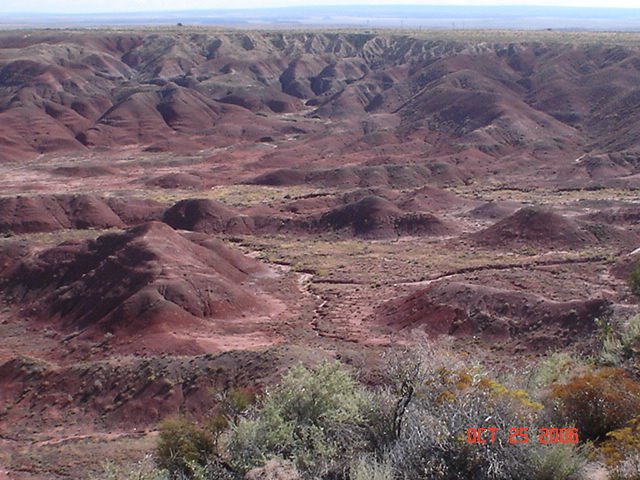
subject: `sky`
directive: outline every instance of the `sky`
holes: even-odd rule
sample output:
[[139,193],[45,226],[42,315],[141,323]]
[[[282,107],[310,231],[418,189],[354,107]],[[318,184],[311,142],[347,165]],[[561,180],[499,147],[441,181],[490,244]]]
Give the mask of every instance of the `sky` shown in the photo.
[[371,5],[375,4],[390,5],[396,4],[409,5],[425,4],[430,5],[537,5],[583,7],[640,8],[640,0],[404,0],[397,2],[390,0],[231,0],[86,0],[0,0],[0,13],[119,13],[141,11],[162,11],[198,9],[214,9],[270,7],[280,7],[306,5]]

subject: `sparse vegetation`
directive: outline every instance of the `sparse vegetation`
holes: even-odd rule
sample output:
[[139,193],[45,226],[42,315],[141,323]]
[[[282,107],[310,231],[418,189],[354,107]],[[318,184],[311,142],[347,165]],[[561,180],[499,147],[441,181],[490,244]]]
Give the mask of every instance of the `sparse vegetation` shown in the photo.
[[[460,478],[558,480],[575,478],[587,459],[584,448],[573,444],[539,445],[534,433],[525,446],[511,441],[510,432],[514,425],[536,432],[544,418],[542,405],[532,399],[526,391],[507,386],[493,379],[478,367],[468,365],[446,352],[436,348],[402,355],[392,362],[385,384],[374,389],[359,384],[337,363],[324,363],[313,369],[300,365],[291,369],[278,385],[268,390],[253,408],[246,411],[223,435],[225,445],[219,445],[204,458],[193,454],[193,445],[202,443],[202,434],[196,427],[172,426],[172,432],[186,432],[194,436],[193,441],[178,442],[189,456],[187,463],[173,455],[165,458],[178,463],[161,465],[176,474],[186,474],[192,478],[242,478],[255,468],[262,469],[269,461],[289,462],[304,479],[405,480],[420,478],[451,480]],[[468,428],[495,427],[497,434],[484,445],[469,443]],[[565,420],[573,420],[572,416],[565,412]]]
[[582,439],[599,440],[604,440],[608,433],[622,427],[640,411],[640,383],[630,378],[624,370],[616,368],[601,368],[575,377],[565,384],[556,384],[551,387],[550,400],[554,402],[555,416],[556,420],[568,422],[578,428]]
[[607,434],[607,439],[602,443],[601,451],[607,464],[614,466],[618,475],[629,474],[634,470],[636,475],[640,475],[640,415],[629,421],[626,425]]
[[358,458],[352,465],[350,469],[349,478],[352,480],[393,480],[394,478],[393,467],[388,459],[381,461],[374,456],[370,455]]
[[568,352],[556,352],[541,360],[536,367],[532,377],[532,388],[542,389],[554,384],[561,384],[565,383],[578,372],[586,367],[585,362],[577,356]]
[[245,472],[273,457],[279,457],[293,462],[299,470],[311,478],[323,478],[329,474],[335,475],[346,469],[349,461],[355,452],[365,448],[364,415],[367,405],[362,390],[346,372],[336,363],[325,363],[313,371],[302,366],[294,367],[273,390],[267,392],[260,409],[251,417],[243,419],[231,430],[228,448],[232,458],[231,462],[240,472]]
[[632,294],[637,298],[640,299],[640,264],[635,265],[630,274],[628,280],[628,285]]
[[92,476],[89,480],[171,480],[169,472],[158,468],[149,455],[141,460],[130,464],[118,465],[108,462],[104,465],[103,470],[100,474]]
[[602,328],[601,337],[602,346],[599,355],[599,362],[605,365],[612,366],[623,366],[631,360],[636,360],[640,351],[640,315],[635,315],[627,319],[619,319],[612,323],[608,323]]
[[587,458],[584,447],[577,447],[573,445],[554,444],[534,447],[533,458],[533,473],[532,480],[575,480],[586,464]]
[[[512,426],[527,427],[534,431],[541,405],[531,400],[525,391],[509,388],[496,381],[477,368],[470,368],[453,357],[432,351],[422,360],[420,374],[413,376],[411,401],[407,403],[396,440],[388,446],[389,456],[399,479],[430,478],[436,479],[475,478],[497,479],[524,478],[532,473],[533,459],[529,449],[509,442],[509,433]],[[493,441],[487,440],[487,445],[470,444],[467,437],[468,428],[495,427],[499,432]]]
[[199,426],[181,417],[175,417],[164,421],[160,427],[160,435],[157,450],[158,465],[175,475],[193,475],[197,470],[197,466],[205,466],[209,463],[209,459],[215,455],[215,444],[213,432],[203,426]]

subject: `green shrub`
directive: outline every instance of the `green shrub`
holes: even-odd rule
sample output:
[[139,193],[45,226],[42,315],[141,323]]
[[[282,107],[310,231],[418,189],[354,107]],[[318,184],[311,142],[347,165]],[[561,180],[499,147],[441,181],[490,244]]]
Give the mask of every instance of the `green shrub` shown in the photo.
[[396,427],[401,418],[401,414],[400,410],[405,399],[400,393],[394,393],[393,389],[385,386],[372,390],[367,390],[365,393],[366,397],[365,402],[368,406],[364,411],[364,423],[366,426],[365,432],[367,443],[374,454],[380,457],[386,453],[397,437]]
[[210,431],[193,423],[182,417],[176,417],[162,421],[157,448],[157,462],[160,467],[167,470],[173,474],[182,474],[194,476],[194,465],[206,466],[215,455],[215,439]]
[[640,298],[640,264],[637,264],[632,270],[627,280],[628,285],[630,290],[632,294],[638,298]]
[[568,352],[556,352],[540,361],[536,367],[532,377],[532,383],[534,388],[545,388],[556,383],[565,383],[578,372],[585,369],[585,362]]
[[532,480],[569,480],[577,478],[580,473],[586,465],[587,459],[584,447],[568,444],[554,444],[550,445],[541,445],[535,446],[532,452]]
[[216,422],[221,429],[224,423],[223,419],[226,420],[226,426],[237,423],[241,415],[248,411],[249,408],[256,402],[258,395],[254,389],[248,388],[227,388],[220,390],[213,390],[213,394],[217,405],[214,413],[211,417],[217,417]]
[[[540,445],[537,438],[538,426],[576,425],[582,438],[598,438],[628,420],[629,413],[638,411],[640,386],[618,369],[602,369],[571,378],[564,384],[551,384],[549,398],[555,407],[553,419],[541,418],[543,406],[530,398],[528,392],[499,383],[479,368],[466,365],[453,356],[434,349],[397,358],[392,364],[386,384],[374,389],[365,389],[336,363],[324,363],[316,368],[294,367],[249,410],[253,396],[225,391],[210,421],[203,428],[180,418],[164,422],[158,447],[160,466],[170,471],[172,479],[209,480],[227,480],[245,478],[248,473],[257,478],[281,464],[301,478],[317,480],[412,480],[416,479],[447,480],[470,478],[481,480],[569,480],[577,475],[585,461],[584,448],[571,445]],[[494,441],[481,445],[468,442],[467,429],[481,427],[499,429]],[[561,378],[561,365],[569,365],[573,360],[558,354],[545,370],[543,384]],[[509,443],[512,427],[529,427],[529,445]]]
[[365,448],[364,412],[366,408],[366,398],[362,391],[349,374],[342,370],[339,363],[324,363],[313,371],[301,366],[292,368],[279,385],[265,394],[262,407],[253,418],[242,419],[232,431],[228,448],[234,467],[244,472],[263,463],[270,458],[276,457],[292,461],[299,471],[313,478],[319,478],[331,472],[343,470],[354,453]]
[[637,356],[640,351],[640,315],[636,315],[624,321],[621,321],[611,326],[604,336],[603,334],[601,350],[599,356],[600,363],[610,366],[621,366],[627,361]]

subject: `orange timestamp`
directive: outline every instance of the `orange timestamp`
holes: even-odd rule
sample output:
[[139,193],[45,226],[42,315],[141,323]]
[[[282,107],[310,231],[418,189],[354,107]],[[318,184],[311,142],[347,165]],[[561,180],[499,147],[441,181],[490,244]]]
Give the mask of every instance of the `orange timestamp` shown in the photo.
[[[533,435],[528,427],[522,427],[518,428],[509,428],[509,444],[528,444],[532,436],[537,438],[539,444],[575,444],[579,443],[579,434],[577,428],[540,428]],[[500,435],[500,429],[496,427],[471,428],[467,429],[467,443],[483,445],[495,443],[497,435]]]

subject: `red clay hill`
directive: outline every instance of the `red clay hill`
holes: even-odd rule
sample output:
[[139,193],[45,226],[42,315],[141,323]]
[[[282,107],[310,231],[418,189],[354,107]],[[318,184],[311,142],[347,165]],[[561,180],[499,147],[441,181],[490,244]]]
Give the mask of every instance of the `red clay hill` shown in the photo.
[[0,198],[0,233],[11,234],[42,232],[49,232],[61,229],[83,229],[90,228],[101,229],[115,227],[122,227],[160,218],[164,208],[160,203],[150,200],[129,198],[127,199],[114,197],[106,198],[84,194],[61,194],[59,195],[45,195],[6,197]]
[[531,207],[527,207],[519,210],[515,213],[501,220],[495,224],[475,234],[474,237],[479,243],[489,245],[530,245],[563,248],[577,247],[597,242],[595,235],[580,228],[575,222],[549,210]]
[[407,212],[402,210],[389,200],[376,195],[370,195],[331,210],[321,216],[317,222],[317,227],[322,231],[329,229],[346,232],[347,234],[362,237],[376,238],[395,237],[402,235],[444,235],[451,233],[454,229],[432,214]]
[[375,309],[378,321],[388,327],[398,330],[420,328],[433,335],[449,335],[461,338],[480,337],[486,340],[507,343],[515,340],[526,344],[536,350],[563,346],[586,339],[596,327],[595,320],[606,314],[611,304],[608,300],[597,298],[558,302],[527,292],[501,289],[466,283],[441,281],[413,293],[385,303]]
[[326,187],[355,187],[362,188],[375,187],[408,188],[423,187],[426,183],[447,184],[461,183],[469,177],[451,165],[445,164],[429,165],[425,166],[412,164],[408,165],[396,165],[369,166],[355,167],[351,166],[326,169],[316,169],[309,167],[305,167],[294,169],[278,169],[256,177],[249,182],[260,185],[278,186],[308,184]]
[[163,221],[174,228],[207,233],[219,233],[242,234],[250,233],[254,227],[254,221],[249,217],[241,214],[235,210],[220,203],[209,199],[187,199],[178,202],[169,208],[163,215]]
[[[306,198],[307,202],[295,200],[283,203],[280,209],[265,209],[255,208],[242,212],[209,199],[186,199],[178,202],[164,212],[163,221],[174,228],[206,233],[243,234],[269,234],[273,233],[314,235],[325,232],[336,232],[341,235],[368,238],[392,238],[409,235],[439,236],[448,235],[456,231],[454,227],[423,208],[416,210],[402,209],[390,200],[374,193],[386,194],[391,197],[397,197],[392,191],[355,190],[339,196],[336,195]],[[403,201],[412,195],[406,195],[397,200]],[[425,207],[424,201],[416,207]]]
[[[419,187],[427,180],[441,183],[466,182],[480,173],[522,178],[535,175],[561,182],[578,177],[585,181],[608,182],[622,176],[629,187],[639,182],[638,95],[640,48],[635,45],[614,46],[601,42],[492,42],[434,40],[428,36],[375,33],[216,32],[184,29],[179,32],[30,32],[3,32],[0,41],[0,161],[21,161],[42,153],[107,151],[126,146],[157,152],[196,153],[209,148],[261,143],[260,158],[243,179],[267,185],[302,183],[330,185]],[[198,186],[198,178],[188,178],[188,182]]]
[[249,287],[247,283],[268,273],[268,269],[258,262],[230,249],[217,240],[204,236],[185,237],[163,223],[150,222],[117,234],[108,234],[89,241],[64,243],[56,247],[26,255],[19,263],[5,264],[2,281],[4,294],[12,303],[22,305],[31,317],[68,332],[74,332],[86,336],[101,335],[107,332],[124,336],[179,330],[183,331],[247,314],[258,309],[267,310],[255,287]]
[[628,248],[634,248],[638,240],[638,235],[631,231],[625,231],[609,225],[573,220],[548,209],[537,207],[525,207],[510,215],[491,226],[472,235],[473,239],[480,244],[503,247],[514,246],[525,246],[542,247],[552,249],[556,248],[575,249],[604,242],[608,242]]
[[92,478],[95,453],[106,460],[140,459],[156,440],[158,421],[172,413],[200,420],[213,411],[213,394],[238,386],[260,390],[300,361],[312,365],[323,359],[342,359],[366,382],[377,383],[388,350],[422,343],[424,337],[453,336],[452,346],[499,366],[536,368],[532,356],[567,346],[586,349],[597,341],[596,318],[613,321],[639,311],[626,280],[638,261],[640,211],[635,190],[640,184],[640,46],[634,33],[487,32],[236,31],[184,26],[142,29],[0,31],[0,471],[16,478]]

